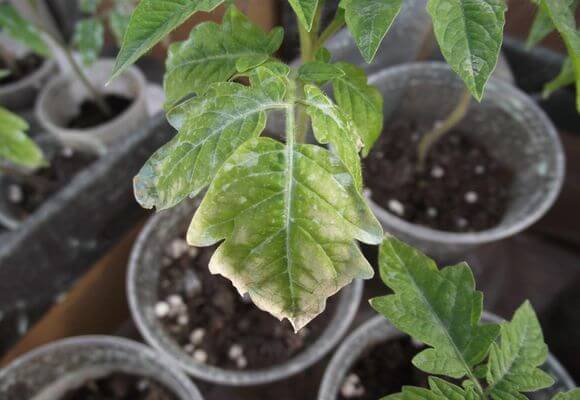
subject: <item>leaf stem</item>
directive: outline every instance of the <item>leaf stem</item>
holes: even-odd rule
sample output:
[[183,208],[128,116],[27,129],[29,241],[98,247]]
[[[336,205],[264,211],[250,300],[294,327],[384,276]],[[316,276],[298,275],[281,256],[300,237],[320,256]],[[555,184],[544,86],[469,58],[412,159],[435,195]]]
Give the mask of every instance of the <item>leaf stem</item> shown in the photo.
[[70,66],[72,67],[73,71],[90,94],[101,111],[108,116],[112,115],[112,111],[108,105],[104,100],[103,95],[92,84],[75,59],[70,48],[59,38],[50,31],[40,24],[39,23],[36,27],[51,39],[52,43],[62,51]]
[[[323,2],[319,2],[314,18],[310,33],[297,17],[299,31],[301,58],[301,62],[304,63],[309,62],[314,60],[316,49],[316,44],[318,41],[318,33]],[[295,140],[300,143],[305,143],[307,134],[309,118],[303,106],[299,106],[297,111],[295,131],[296,135]],[[304,83],[298,80],[297,83],[296,94],[297,98],[302,98],[304,94]]]
[[324,46],[327,40],[333,36],[336,33],[342,29],[345,24],[345,20],[344,11],[339,7],[333,19],[330,24],[326,27],[319,37],[314,46],[314,53]]
[[427,157],[431,148],[437,142],[464,118],[468,111],[471,99],[471,95],[467,88],[465,88],[457,105],[444,121],[438,122],[436,123],[431,131],[423,135],[418,145],[418,169],[420,170],[424,169]]

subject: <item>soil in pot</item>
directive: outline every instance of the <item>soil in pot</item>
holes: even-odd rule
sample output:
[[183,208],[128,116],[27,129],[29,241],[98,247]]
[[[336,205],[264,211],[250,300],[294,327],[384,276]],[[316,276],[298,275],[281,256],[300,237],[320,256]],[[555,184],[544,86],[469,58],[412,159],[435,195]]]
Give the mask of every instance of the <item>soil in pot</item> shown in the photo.
[[6,181],[0,189],[0,195],[6,199],[6,203],[12,205],[12,211],[19,219],[24,219],[31,214],[45,201],[51,196],[67,185],[76,174],[96,160],[97,156],[92,154],[75,151],[69,148],[61,148],[50,161],[50,165],[46,168],[42,168],[29,175],[10,175],[6,176]]
[[120,95],[111,94],[105,95],[103,99],[107,105],[111,113],[105,113],[93,99],[85,99],[81,105],[78,114],[72,117],[68,123],[66,128],[73,129],[85,129],[94,127],[108,122],[115,119],[122,114],[129,108],[133,101],[132,99]]
[[216,247],[197,248],[189,247],[184,239],[174,239],[167,247],[158,284],[158,302],[155,307],[155,313],[167,331],[176,341],[195,361],[230,370],[253,370],[266,368],[283,363],[302,351],[319,337],[332,317],[336,304],[336,299],[329,299],[326,310],[306,327],[295,334],[289,322],[285,320],[281,322],[267,313],[258,309],[249,299],[243,299],[228,280],[218,275],[213,275],[209,272],[208,263]]
[[510,188],[514,179],[514,171],[491,153],[468,132],[456,129],[447,134],[431,148],[425,166],[421,171],[417,167],[417,146],[420,137],[418,133],[428,131],[431,127],[412,121],[403,121],[399,120],[389,124],[364,162],[365,181],[370,189],[373,201],[395,215],[409,222],[444,231],[459,232],[476,232],[494,227],[500,222],[507,208],[510,197]]
[[39,56],[35,54],[27,54],[24,56],[13,61],[16,64],[14,69],[10,68],[4,61],[0,59],[0,70],[5,69],[10,70],[10,74],[0,79],[0,86],[14,83],[20,80],[25,78],[33,73],[41,67],[44,61],[44,59]]
[[104,377],[87,381],[80,387],[65,393],[60,400],[177,400],[177,397],[169,390],[160,384],[148,378],[124,373],[114,373]]
[[339,390],[338,400],[374,400],[382,398],[386,395],[400,392],[402,387],[407,385],[427,387],[427,375],[413,366],[411,362],[412,358],[425,347],[412,341],[410,337],[403,337],[399,339],[382,342],[370,347],[363,352],[357,361],[346,375]]

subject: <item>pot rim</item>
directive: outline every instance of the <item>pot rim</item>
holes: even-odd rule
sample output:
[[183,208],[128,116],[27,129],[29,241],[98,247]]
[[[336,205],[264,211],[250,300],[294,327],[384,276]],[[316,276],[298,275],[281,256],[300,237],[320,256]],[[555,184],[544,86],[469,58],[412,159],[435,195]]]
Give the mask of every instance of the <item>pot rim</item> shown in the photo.
[[131,252],[127,278],[127,288],[130,310],[138,329],[147,343],[171,360],[190,375],[209,382],[231,386],[250,386],[274,382],[291,376],[303,371],[326,355],[337,344],[347,331],[358,310],[363,290],[363,281],[355,280],[334,296],[340,296],[333,316],[330,320],[328,325],[317,339],[293,357],[281,364],[258,370],[237,371],[195,362],[191,356],[185,354],[183,350],[168,349],[163,344],[163,340],[151,327],[144,315],[144,308],[139,304],[136,285],[137,277],[140,273],[143,250],[149,243],[149,238],[163,219],[166,213],[160,213],[151,217],[140,234]]
[[[543,199],[536,209],[519,220],[505,226],[498,225],[493,228],[477,232],[458,233],[434,229],[408,222],[396,216],[374,202],[367,196],[367,201],[379,219],[401,231],[418,239],[447,244],[464,244],[469,245],[487,243],[508,237],[522,231],[542,217],[555,202],[563,185],[565,170],[565,158],[563,148],[557,132],[552,123],[540,107],[523,92],[511,84],[495,79],[490,79],[486,91],[488,92],[500,91],[504,93],[509,93],[536,115],[545,129],[546,134],[555,149],[556,167],[554,173],[554,184],[549,192],[545,193]],[[396,82],[397,75],[410,72],[418,75],[425,71],[441,71],[455,74],[447,64],[440,62],[425,62],[419,63],[415,62],[385,69],[369,77],[369,84],[374,84],[378,81],[389,80]]]
[[48,75],[52,69],[56,68],[56,62],[53,58],[49,57],[42,57],[43,61],[40,67],[32,73],[23,78],[11,83],[7,84],[0,85],[0,95],[2,95],[15,92],[29,86],[36,86],[38,80],[44,76]]
[[[34,112],[37,119],[48,131],[53,132],[58,131],[65,135],[73,136],[80,139],[85,138],[87,142],[91,143],[99,139],[89,140],[92,137],[99,137],[102,130],[106,129],[112,126],[138,110],[145,99],[147,82],[143,73],[136,66],[131,65],[116,79],[133,79],[137,84],[138,92],[135,97],[131,97],[132,101],[129,107],[122,113],[116,116],[115,118],[104,123],[87,129],[72,129],[64,127],[54,123],[46,111],[44,104],[46,104],[48,95],[55,88],[77,79],[73,73],[60,74],[55,78],[51,80],[43,87],[38,96],[34,108]],[[110,58],[99,58],[89,69],[94,67],[98,64],[113,67],[115,60]],[[105,89],[103,93],[108,93]]]
[[[189,400],[202,400],[203,398],[197,387],[183,372],[178,369],[173,367],[167,358],[161,356],[152,349],[145,345],[135,341],[121,337],[106,335],[83,335],[58,340],[38,347],[18,357],[5,367],[0,370],[0,380],[11,373],[26,364],[32,362],[36,359],[59,349],[79,347],[84,350],[89,348],[93,345],[102,345],[126,349],[137,357],[145,358],[150,362],[160,368],[167,369],[180,385],[182,389],[192,396]],[[180,395],[173,388],[169,388],[176,396]]]
[[[335,400],[340,389],[337,382],[341,382],[351,366],[357,361],[361,353],[367,349],[370,343],[365,343],[361,347],[355,345],[365,341],[366,334],[380,328],[385,329],[385,334],[382,339],[375,342],[379,342],[386,341],[400,337],[406,336],[406,334],[398,330],[392,325],[388,319],[381,315],[375,315],[367,320],[350,334],[342,343],[328,364],[323,376],[319,390],[317,400]],[[575,382],[556,358],[549,352],[546,362],[550,367],[558,376],[561,381],[568,389],[572,389],[576,387]],[[482,322],[491,322],[498,323],[505,322],[505,319],[491,313],[484,311],[482,317]]]

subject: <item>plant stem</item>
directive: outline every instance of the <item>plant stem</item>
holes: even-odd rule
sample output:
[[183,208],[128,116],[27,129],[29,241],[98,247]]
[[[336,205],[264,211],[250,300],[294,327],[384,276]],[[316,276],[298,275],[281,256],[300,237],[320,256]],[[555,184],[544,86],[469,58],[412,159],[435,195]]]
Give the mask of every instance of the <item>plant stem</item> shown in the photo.
[[429,132],[423,135],[418,145],[418,167],[420,170],[424,169],[427,157],[431,148],[438,141],[461,121],[466,115],[470,105],[471,95],[469,91],[465,88],[457,105],[445,120],[440,122],[435,123],[434,128]]
[[[300,39],[301,61],[302,63],[309,62],[314,60],[316,43],[318,42],[318,33],[323,2],[319,2],[315,15],[311,31],[309,32],[298,18],[299,35]],[[308,130],[308,116],[303,105],[299,105],[297,112],[295,132],[296,134],[295,140],[300,143],[304,143],[306,141],[306,137]],[[304,94],[304,83],[298,80],[297,85],[297,98],[303,98]]]
[[59,38],[55,36],[52,32],[40,24],[37,26],[37,28],[50,38],[53,44],[57,46],[63,53],[76,76],[91,95],[99,108],[104,114],[108,116],[112,115],[112,112],[110,108],[104,100],[103,95],[96,89],[82,70],[75,59],[70,48]]
[[58,44],[64,52],[66,58],[73,70],[81,82],[90,93],[98,107],[105,115],[110,116],[112,115],[112,111],[104,99],[102,93],[97,90],[92,84],[88,78],[82,70],[78,63],[75,59],[70,48],[61,44]]
[[326,42],[330,38],[336,33],[341,30],[345,23],[344,11],[339,8],[336,13],[335,16],[329,25],[323,31],[318,39],[315,43],[314,48],[314,53],[320,49]]

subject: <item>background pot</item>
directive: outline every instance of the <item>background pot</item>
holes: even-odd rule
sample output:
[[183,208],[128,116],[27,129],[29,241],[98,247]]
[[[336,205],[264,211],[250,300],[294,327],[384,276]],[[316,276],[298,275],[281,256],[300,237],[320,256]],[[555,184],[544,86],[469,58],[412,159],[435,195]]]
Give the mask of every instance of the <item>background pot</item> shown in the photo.
[[82,101],[90,97],[89,93],[82,84],[71,74],[62,75],[53,80],[43,89],[38,98],[35,108],[35,113],[39,122],[47,131],[60,139],[65,145],[75,148],[80,148],[102,144],[110,147],[119,139],[134,132],[138,128],[149,118],[146,107],[146,81],[143,75],[137,68],[132,66],[106,87],[105,83],[109,80],[114,63],[113,59],[100,59],[85,70],[86,75],[96,89],[105,94],[117,94],[134,99],[127,110],[112,120],[92,128],[84,129],[72,129],[66,128],[67,122],[77,114]]
[[129,301],[132,315],[141,333],[147,342],[172,359],[174,363],[193,376],[216,383],[234,386],[256,385],[280,380],[302,371],[320,359],[332,349],[343,336],[351,323],[357,311],[362,293],[362,282],[357,280],[337,294],[339,298],[333,316],[328,325],[317,340],[293,358],[282,364],[265,369],[250,371],[233,371],[195,362],[169,335],[154,314],[154,306],[158,300],[157,288],[165,245],[186,229],[196,208],[195,204],[186,201],[173,209],[161,212],[150,219],[137,241],[131,255],[127,282]]
[[29,352],[0,371],[0,398],[7,400],[52,400],[57,399],[69,390],[81,385],[87,380],[101,377],[114,372],[122,372],[151,378],[160,383],[173,392],[181,400],[202,400],[201,394],[189,379],[160,356],[144,345],[122,338],[106,336],[84,336],[58,341]]
[[[13,110],[27,109],[33,106],[39,91],[52,75],[53,76],[57,69],[55,61],[51,59],[44,59],[42,64],[39,68],[29,75],[15,82],[3,85],[0,85],[0,105]],[[23,56],[29,51],[17,43],[0,34],[0,43],[4,46],[10,49],[18,56]]]
[[[21,218],[15,213],[14,205],[10,204],[4,196],[0,196],[0,225],[11,230],[17,229],[23,222]],[[62,148],[62,145],[54,137],[47,135],[45,135],[38,138],[37,143],[42,150],[46,159],[50,161]],[[98,157],[104,154],[106,150],[103,145],[96,143],[95,145],[87,143],[80,151],[87,153],[96,155]],[[0,174],[0,188],[3,188],[7,181],[7,176]],[[31,171],[24,171],[25,173],[30,172]]]
[[[539,107],[522,92],[511,85],[497,80],[490,80],[483,101],[479,103],[472,101],[467,116],[459,123],[459,128],[472,134],[488,151],[501,159],[515,171],[510,203],[502,220],[497,227],[474,233],[455,233],[441,231],[410,223],[390,213],[380,206],[370,201],[373,210],[386,231],[419,248],[431,256],[443,261],[454,261],[474,247],[510,236],[526,228],[542,216],[554,202],[562,185],[564,173],[564,156],[561,144],[554,126]],[[450,68],[441,62],[409,64],[388,69],[372,76],[369,81],[380,90],[384,97],[385,126],[395,118],[417,119],[431,124],[448,115],[455,106],[465,86]]]
[[[372,346],[387,341],[397,339],[405,335],[399,331],[383,316],[377,315],[366,322],[354,331],[343,343],[333,357],[325,372],[318,396],[318,400],[336,400],[344,379],[346,375],[363,352]],[[544,369],[554,377],[556,382],[552,388],[530,395],[531,399],[538,400],[551,399],[555,393],[575,388],[575,384],[566,371],[553,356],[549,355]],[[501,318],[485,312],[483,320],[487,322],[500,322]]]

